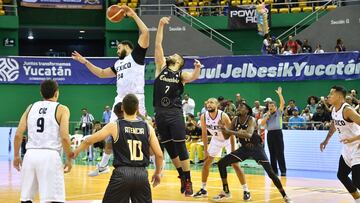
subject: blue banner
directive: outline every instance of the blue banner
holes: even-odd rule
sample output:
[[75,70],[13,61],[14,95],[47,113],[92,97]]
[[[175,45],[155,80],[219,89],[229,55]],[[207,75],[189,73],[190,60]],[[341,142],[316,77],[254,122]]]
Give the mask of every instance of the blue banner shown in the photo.
[[102,9],[102,4],[103,0],[21,0],[21,5],[24,6],[28,7],[45,8],[51,8],[70,9]]
[[[316,80],[333,80],[356,79],[360,79],[360,69],[359,52],[347,52],[345,53],[307,54],[290,55],[238,56],[210,57],[199,58],[203,65],[199,79],[193,82],[198,83],[215,83],[234,82],[289,81]],[[84,65],[69,58],[39,57],[5,57],[0,59],[0,83],[13,84],[37,84],[46,79],[52,79],[57,80],[59,84],[116,84],[116,78],[105,79],[99,78],[91,73]],[[145,76],[146,84],[153,84],[155,66],[153,58],[147,58]],[[113,66],[117,58],[87,58],[96,66],[104,68]],[[185,61],[184,71],[192,71],[193,67],[193,58],[188,57]]]

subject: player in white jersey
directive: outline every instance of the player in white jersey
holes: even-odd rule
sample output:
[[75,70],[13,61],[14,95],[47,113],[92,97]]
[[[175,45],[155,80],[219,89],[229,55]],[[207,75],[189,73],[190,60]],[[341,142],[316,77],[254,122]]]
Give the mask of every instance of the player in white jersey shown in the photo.
[[[333,134],[338,130],[340,140],[343,144],[342,152],[340,157],[338,170],[337,175],[338,178],[346,188],[353,197],[357,203],[360,203],[360,195],[358,191],[360,188],[360,116],[349,104],[345,103],[346,90],[342,87],[338,86],[333,86],[328,97],[328,101],[332,106],[332,120],[330,129],[326,138],[320,145],[320,150],[323,151],[328,143]],[[351,172],[352,174],[352,180],[348,177]]]
[[[231,121],[227,114],[222,111],[218,109],[219,104],[216,98],[211,98],[207,100],[206,108],[207,108],[206,113],[201,115],[200,122],[201,120],[202,136],[203,143],[204,145],[205,159],[202,171],[202,187],[198,192],[193,195],[193,197],[198,198],[207,197],[206,184],[209,173],[209,169],[215,157],[221,156],[222,150],[225,147],[227,155],[229,154],[237,149],[237,147],[234,135],[230,136],[230,139],[225,139],[220,128],[219,122],[228,127],[232,126],[231,125]],[[250,193],[247,186],[244,174],[238,164],[231,164],[237,174],[238,178],[242,185],[244,190],[243,200],[250,200],[251,198]],[[212,136],[209,147],[208,148],[208,144],[207,131],[209,131]]]
[[[131,93],[136,95],[139,101],[139,111],[142,115],[146,115],[145,104],[145,100],[144,91],[145,81],[144,77],[145,73],[145,57],[147,49],[149,46],[149,31],[147,27],[132,9],[126,6],[121,7],[126,11],[126,15],[132,18],[136,23],[140,31],[137,45],[134,47],[130,41],[123,41],[118,44],[117,49],[117,53],[120,59],[115,62],[114,66],[103,69],[96,66],[80,55],[78,52],[74,51],[72,55],[73,59],[78,61],[86,66],[92,73],[101,78],[108,78],[117,77],[117,95],[115,99],[110,120],[111,122],[117,120],[117,118],[113,111],[116,104],[121,101],[127,94]],[[89,173],[89,176],[95,176],[100,174],[109,172],[108,162],[112,152],[111,137],[110,135],[106,141],[104,153],[102,158],[95,171]]]
[[[62,105],[57,102],[59,94],[58,86],[56,82],[52,80],[45,80],[41,85],[41,94],[44,100],[36,102],[28,107],[21,117],[14,140],[14,159],[13,164],[16,169],[21,172],[21,202],[30,203],[34,200],[34,197],[39,190],[40,202],[65,202],[65,194],[64,173],[70,172],[72,166],[71,161],[73,154],[71,151],[69,133],[69,120],[70,114],[69,110],[66,106]],[[23,135],[26,130],[28,134],[28,141],[26,145],[27,151],[22,162],[19,155],[19,151]],[[61,154],[61,149],[63,149],[66,155],[66,159],[65,168],[63,168]]]

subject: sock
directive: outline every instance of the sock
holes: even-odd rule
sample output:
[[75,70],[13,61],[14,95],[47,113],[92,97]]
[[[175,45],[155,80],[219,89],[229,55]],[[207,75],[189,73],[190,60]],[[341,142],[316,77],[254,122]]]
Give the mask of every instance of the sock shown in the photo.
[[191,181],[191,178],[190,171],[185,171],[183,172],[185,177],[185,178],[187,181]]
[[180,177],[183,177],[184,175],[184,173],[181,167],[177,168],[178,173]]
[[88,156],[89,160],[92,160],[93,158],[93,150],[92,146],[89,146],[88,151]]
[[283,198],[284,197],[286,196],[285,190],[284,192],[284,189],[280,189],[282,190],[279,190]]
[[223,190],[225,193],[229,193],[230,192],[229,189],[228,184],[223,184]]
[[202,186],[201,189],[206,190],[206,182],[202,182]]
[[104,153],[102,157],[102,159],[99,164],[100,167],[106,167],[108,164],[111,154],[108,154]]
[[243,190],[244,191],[249,192],[248,186],[249,185],[245,184],[243,186],[242,184]]

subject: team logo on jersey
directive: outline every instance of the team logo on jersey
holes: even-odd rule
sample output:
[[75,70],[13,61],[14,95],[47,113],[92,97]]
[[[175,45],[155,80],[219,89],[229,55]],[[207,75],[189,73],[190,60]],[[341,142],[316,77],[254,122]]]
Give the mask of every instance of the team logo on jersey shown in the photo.
[[164,107],[166,107],[170,105],[170,99],[167,97],[165,97],[161,99],[161,105]]
[[5,82],[11,82],[17,80],[19,76],[19,66],[18,62],[14,59],[10,58],[0,58],[0,81]]

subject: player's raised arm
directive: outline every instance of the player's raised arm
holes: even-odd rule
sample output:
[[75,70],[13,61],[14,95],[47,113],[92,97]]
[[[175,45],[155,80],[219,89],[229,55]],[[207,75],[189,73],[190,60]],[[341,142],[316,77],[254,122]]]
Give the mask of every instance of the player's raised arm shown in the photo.
[[165,66],[166,62],[164,55],[162,44],[163,38],[163,31],[166,24],[169,24],[170,20],[170,17],[162,17],[159,22],[157,31],[156,35],[155,44],[155,62],[156,66],[155,77],[157,77],[160,73],[162,68]]
[[22,140],[23,140],[23,135],[27,128],[27,116],[29,111],[31,107],[31,105],[29,105],[23,114],[21,118],[17,129],[15,134],[14,141],[14,155],[13,166],[19,171],[20,171],[21,165],[21,161],[19,153],[20,148]]
[[74,150],[74,158],[76,158],[81,151],[83,151],[93,144],[102,140],[103,140],[110,135],[112,136],[114,140],[117,140],[118,138],[117,127],[117,123],[115,122],[111,122],[107,124],[102,128],[102,129],[91,135],[86,137],[79,147]]
[[279,105],[279,109],[282,113],[284,110],[285,102],[284,98],[282,94],[282,87],[278,87],[278,89],[274,91],[278,94],[280,102]]
[[143,48],[148,48],[149,46],[149,40],[150,36],[148,28],[145,24],[136,13],[134,10],[129,7],[124,5],[120,7],[126,11],[126,15],[132,18],[136,23],[139,29],[140,33],[138,40],[138,44]]
[[183,83],[186,84],[184,83],[189,83],[195,80],[199,77],[201,70],[202,65],[200,61],[196,59],[195,60],[194,65],[194,69],[191,73],[189,72],[183,72],[181,76],[182,78]]
[[89,61],[79,53],[77,51],[73,51],[75,52],[72,52],[72,58],[77,61],[83,64],[95,75],[100,78],[112,78],[116,76],[112,69],[110,67],[103,69],[99,67],[96,66]]

